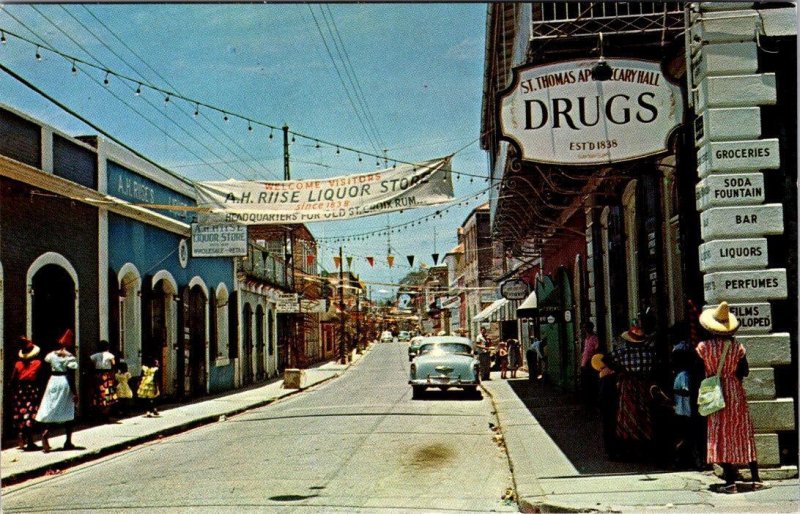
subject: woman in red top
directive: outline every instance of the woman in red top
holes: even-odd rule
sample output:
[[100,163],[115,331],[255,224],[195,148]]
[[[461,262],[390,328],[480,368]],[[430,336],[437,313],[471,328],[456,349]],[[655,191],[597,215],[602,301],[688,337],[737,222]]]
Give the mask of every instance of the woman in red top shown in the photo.
[[34,417],[37,411],[42,395],[43,384],[42,361],[38,357],[40,350],[33,342],[21,336],[18,340],[19,353],[11,376],[12,398],[12,412],[13,422],[19,432],[19,448],[28,451],[39,449],[33,442],[33,429]]
[[722,492],[736,493],[736,466],[748,464],[750,468],[754,488],[764,487],[759,478],[753,427],[742,382],[743,377],[749,374],[744,346],[734,340],[733,335],[739,327],[739,322],[729,311],[728,302],[721,302],[717,308],[705,310],[699,317],[700,325],[711,334],[711,338],[700,342],[695,349],[704,362],[706,377],[715,375],[727,343],[728,349],[720,375],[725,404],[724,408],[708,416],[707,421],[707,463],[719,463],[724,471],[725,485]]

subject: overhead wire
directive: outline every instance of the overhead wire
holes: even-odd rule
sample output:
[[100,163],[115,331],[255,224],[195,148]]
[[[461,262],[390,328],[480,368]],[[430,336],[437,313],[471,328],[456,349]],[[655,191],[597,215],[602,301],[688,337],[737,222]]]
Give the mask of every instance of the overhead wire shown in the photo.
[[[86,5],[82,5],[83,9],[95,20],[126,49],[167,85],[176,91],[178,91],[174,85],[154,68],[141,56],[133,49],[106,24],[95,15]],[[236,140],[226,131],[221,128],[207,113],[203,112],[199,114],[214,127],[243,152],[253,161],[262,162],[257,158]],[[116,56],[141,77],[145,76],[120,56],[99,37],[95,34],[62,5],[61,7],[73,18]],[[232,154],[236,155],[236,153],[228,147],[205,127],[198,123],[203,130],[216,141],[227,148]],[[270,169],[265,166],[265,170],[271,174],[274,178],[280,178],[275,171]],[[190,120],[195,121],[182,108],[180,112],[184,112]],[[248,165],[252,171],[259,172],[256,168]]]

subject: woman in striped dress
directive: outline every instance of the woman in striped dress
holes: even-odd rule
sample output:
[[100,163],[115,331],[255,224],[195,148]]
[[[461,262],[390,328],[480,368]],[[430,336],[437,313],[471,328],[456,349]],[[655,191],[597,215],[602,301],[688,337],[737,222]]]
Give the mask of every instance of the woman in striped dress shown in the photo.
[[733,335],[739,327],[739,322],[729,311],[729,305],[723,301],[717,308],[704,311],[699,317],[700,324],[710,333],[711,337],[697,345],[696,351],[704,362],[706,377],[715,375],[727,341],[729,346],[720,375],[725,404],[724,408],[708,416],[707,421],[707,463],[719,463],[724,472],[725,485],[722,490],[729,493],[737,493],[736,484],[737,465],[749,465],[752,476],[753,488],[763,487],[759,477],[753,427],[742,382],[743,378],[749,374],[744,346],[734,340]]

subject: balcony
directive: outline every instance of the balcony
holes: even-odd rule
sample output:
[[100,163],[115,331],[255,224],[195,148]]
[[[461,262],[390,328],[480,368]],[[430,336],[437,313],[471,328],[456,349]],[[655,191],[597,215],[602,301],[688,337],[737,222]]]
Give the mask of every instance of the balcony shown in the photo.
[[531,26],[531,40],[542,40],[569,37],[595,37],[601,32],[608,34],[641,34],[655,32],[667,32],[682,31],[684,27],[684,10],[682,2],[541,2],[534,5]]
[[247,258],[239,259],[238,272],[243,274],[247,277],[265,282],[271,285],[283,288],[290,287],[291,276],[287,277],[285,270],[285,263],[275,257],[263,247],[259,245],[251,243],[249,246],[249,254]]

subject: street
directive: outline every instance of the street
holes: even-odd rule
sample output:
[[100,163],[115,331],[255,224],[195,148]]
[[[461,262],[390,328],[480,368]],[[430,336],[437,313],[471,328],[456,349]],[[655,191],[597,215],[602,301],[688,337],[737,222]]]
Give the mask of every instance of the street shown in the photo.
[[412,400],[407,380],[407,345],[400,343],[379,344],[346,375],[287,400],[68,470],[64,474],[34,480],[3,490],[3,509],[7,512],[49,512],[53,511],[187,509],[194,511],[246,510],[280,512],[389,510],[516,511],[516,504],[505,505],[500,497],[512,484],[506,454],[495,444],[489,423],[495,423],[491,402],[485,394],[482,400],[463,397],[460,390],[429,392],[423,400]]

